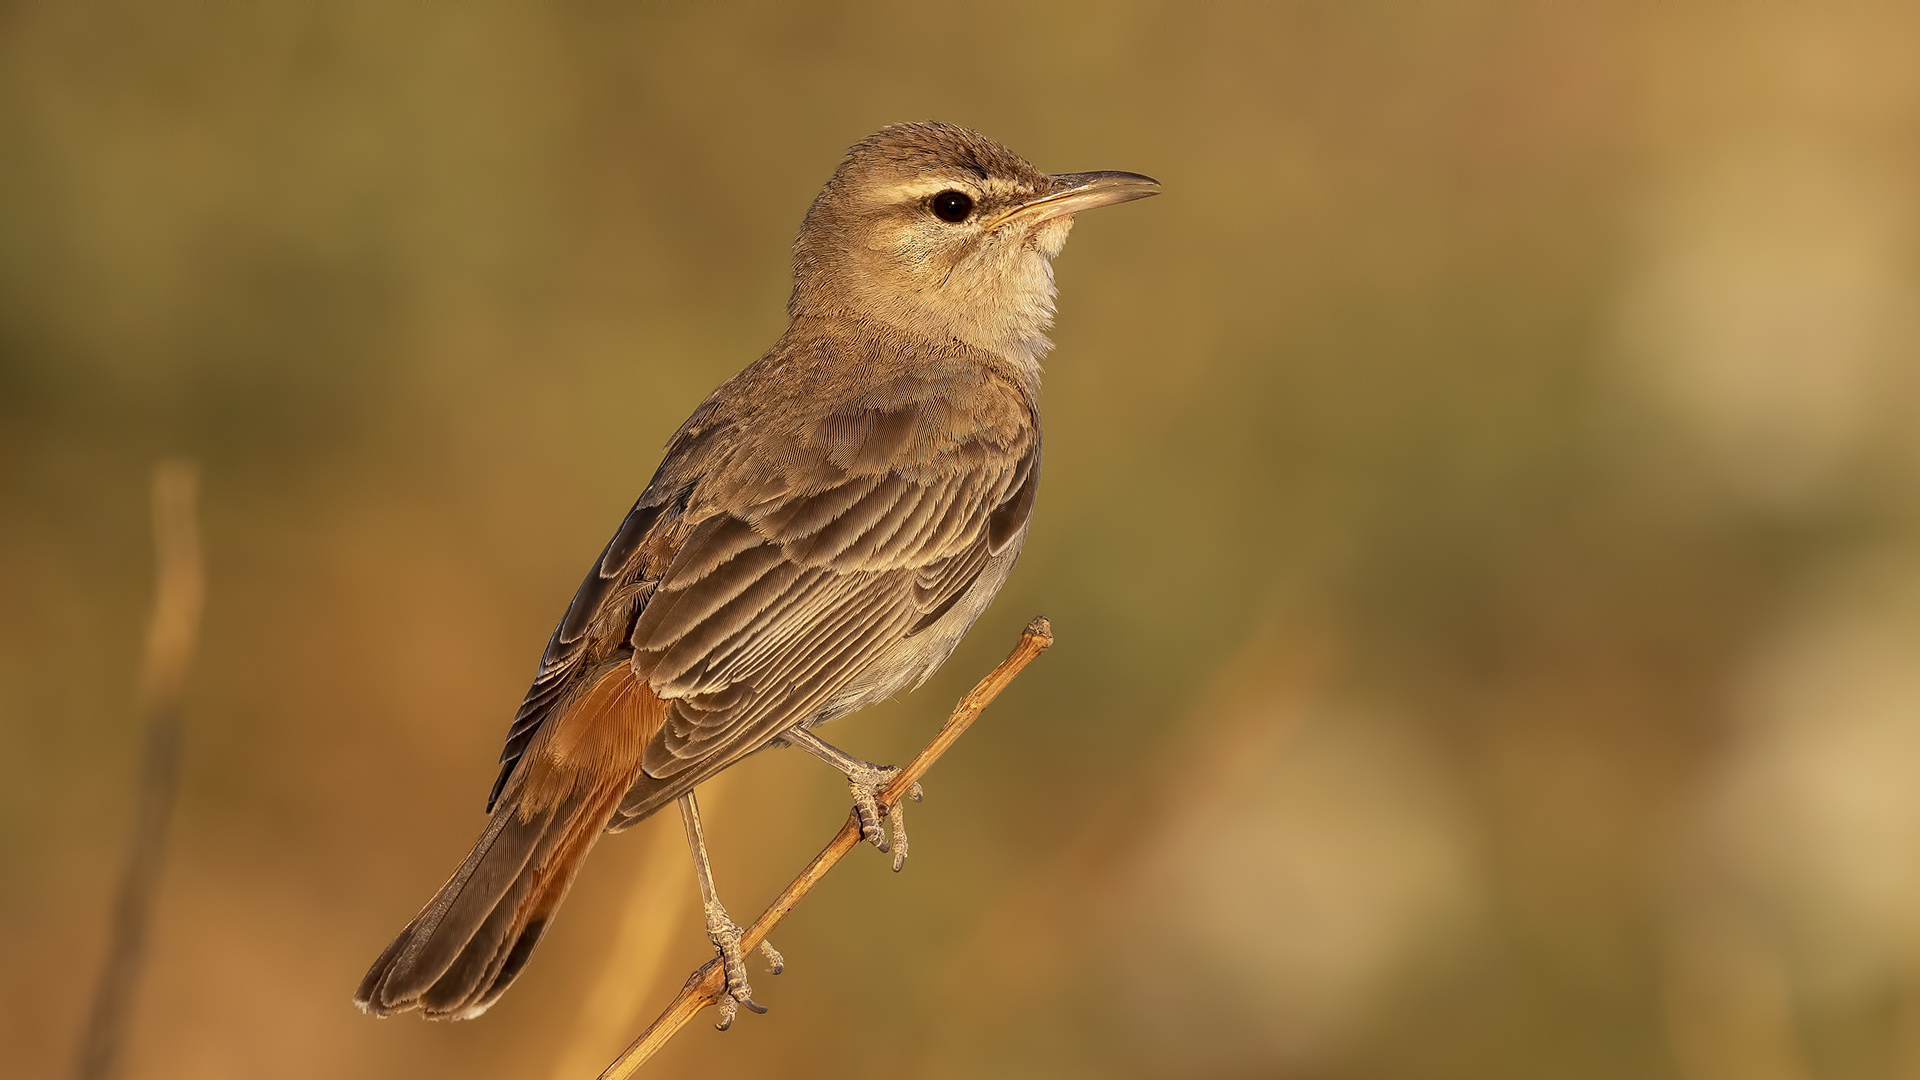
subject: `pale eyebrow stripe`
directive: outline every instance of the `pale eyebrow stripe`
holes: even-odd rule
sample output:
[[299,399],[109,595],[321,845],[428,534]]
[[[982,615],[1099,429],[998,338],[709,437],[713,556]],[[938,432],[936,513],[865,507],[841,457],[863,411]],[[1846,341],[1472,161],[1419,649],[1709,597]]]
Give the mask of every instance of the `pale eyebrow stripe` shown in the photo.
[[1006,194],[1013,191],[1012,185],[996,178],[988,178],[984,182],[976,178],[963,178],[950,177],[909,180],[882,190],[882,201],[913,201],[931,196],[945,190],[960,190],[976,196],[983,194]]

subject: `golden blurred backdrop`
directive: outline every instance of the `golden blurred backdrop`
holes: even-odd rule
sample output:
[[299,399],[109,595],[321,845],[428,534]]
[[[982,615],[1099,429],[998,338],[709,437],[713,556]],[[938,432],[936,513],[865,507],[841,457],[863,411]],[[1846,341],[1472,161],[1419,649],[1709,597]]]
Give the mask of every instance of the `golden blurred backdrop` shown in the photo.
[[[1048,470],[1025,559],[998,602],[927,689],[836,726],[840,743],[873,760],[903,760],[1036,612],[1060,638],[929,777],[907,873],[859,852],[778,929],[788,973],[755,981],[770,1015],[683,1032],[650,1076],[1780,1079],[1920,1077],[1920,9],[1906,2],[564,5],[16,3],[0,8],[0,1027],[9,1077],[69,1073],[133,816],[140,637],[152,586],[145,484],[156,457],[189,454],[202,466],[208,608],[188,700],[185,773],[125,1066],[133,1078],[591,1077],[708,954],[677,825],[668,815],[602,845],[524,979],[482,1020],[450,1025],[361,1017],[348,1000],[358,976],[477,835],[501,737],[555,618],[687,411],[778,336],[798,219],[847,144],[887,122],[936,117],[980,128],[1051,171],[1121,168],[1160,177],[1165,197],[1085,219],[1058,265],[1062,306],[1045,394]],[[838,827],[846,789],[814,761],[768,753],[712,784],[709,829],[724,897],[753,913]]]

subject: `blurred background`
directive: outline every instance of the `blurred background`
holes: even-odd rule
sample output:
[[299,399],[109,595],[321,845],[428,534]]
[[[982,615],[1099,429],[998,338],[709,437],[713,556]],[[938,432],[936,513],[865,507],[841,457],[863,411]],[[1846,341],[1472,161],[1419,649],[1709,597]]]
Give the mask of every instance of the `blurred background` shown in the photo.
[[[1051,171],[1122,168],[1160,177],[1165,197],[1087,216],[1058,264],[1061,311],[1046,384],[1047,476],[1020,571],[928,688],[836,726],[838,742],[873,760],[904,760],[1037,612],[1060,637],[929,777],[906,874],[859,851],[778,929],[788,973],[755,981],[771,1011],[720,1035],[696,1020],[647,1075],[1417,1078],[1920,1078],[1920,10],[1909,3],[762,5],[97,4],[23,0],[0,8],[0,1025],[10,1076],[63,1076],[71,1069],[135,807],[140,641],[153,587],[147,485],[155,458],[184,453],[201,463],[209,600],[187,704],[186,765],[125,1065],[134,1077],[592,1077],[708,954],[677,822],[664,816],[602,845],[524,978],[483,1020],[451,1025],[361,1017],[348,997],[367,964],[452,870],[478,832],[501,738],[554,621],[686,413],[781,332],[792,234],[846,145],[887,122],[934,117],[978,127]],[[742,916],[758,911],[843,820],[844,784],[811,759],[768,753],[703,789],[721,893]]]

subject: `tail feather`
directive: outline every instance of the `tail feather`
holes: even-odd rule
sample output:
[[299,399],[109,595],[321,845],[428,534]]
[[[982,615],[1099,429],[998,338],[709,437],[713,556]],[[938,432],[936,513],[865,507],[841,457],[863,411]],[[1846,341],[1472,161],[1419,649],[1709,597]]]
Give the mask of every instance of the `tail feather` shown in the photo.
[[505,827],[490,828],[460,871],[378,959],[361,983],[354,1000],[365,1010],[380,1016],[416,1008],[429,1018],[463,1018],[478,1014],[475,989],[489,985],[495,958],[512,950],[517,910],[523,907],[541,868],[570,832],[586,832],[590,843],[576,846],[581,857],[603,824],[549,811],[528,820],[521,820],[516,803],[495,808]]
[[601,672],[520,763],[475,848],[451,879],[373,964],[356,991],[355,1001],[363,1010],[380,1016],[416,1009],[429,1018],[471,1018],[485,1011],[518,975],[567,892],[577,872],[639,770],[640,747],[664,718],[664,710],[644,685],[634,683],[629,666],[621,662]]
[[516,906],[512,927],[501,940],[508,945],[498,951],[480,984],[483,989],[473,999],[472,1007],[476,1014],[490,1006],[515,979],[530,957],[533,949],[566,895],[589,850],[602,833],[619,795],[618,791],[604,793],[585,812],[583,819],[599,823],[592,829],[569,830],[553,858],[537,873],[525,903]]

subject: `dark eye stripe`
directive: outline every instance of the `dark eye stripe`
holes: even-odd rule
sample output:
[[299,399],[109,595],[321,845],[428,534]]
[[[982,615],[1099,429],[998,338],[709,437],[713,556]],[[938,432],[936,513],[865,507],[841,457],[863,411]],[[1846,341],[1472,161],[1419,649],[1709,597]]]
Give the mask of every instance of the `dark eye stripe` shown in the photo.
[[974,206],[973,199],[963,192],[955,190],[947,190],[934,195],[931,201],[932,213],[941,220],[950,223],[959,223],[965,221],[972,213]]

